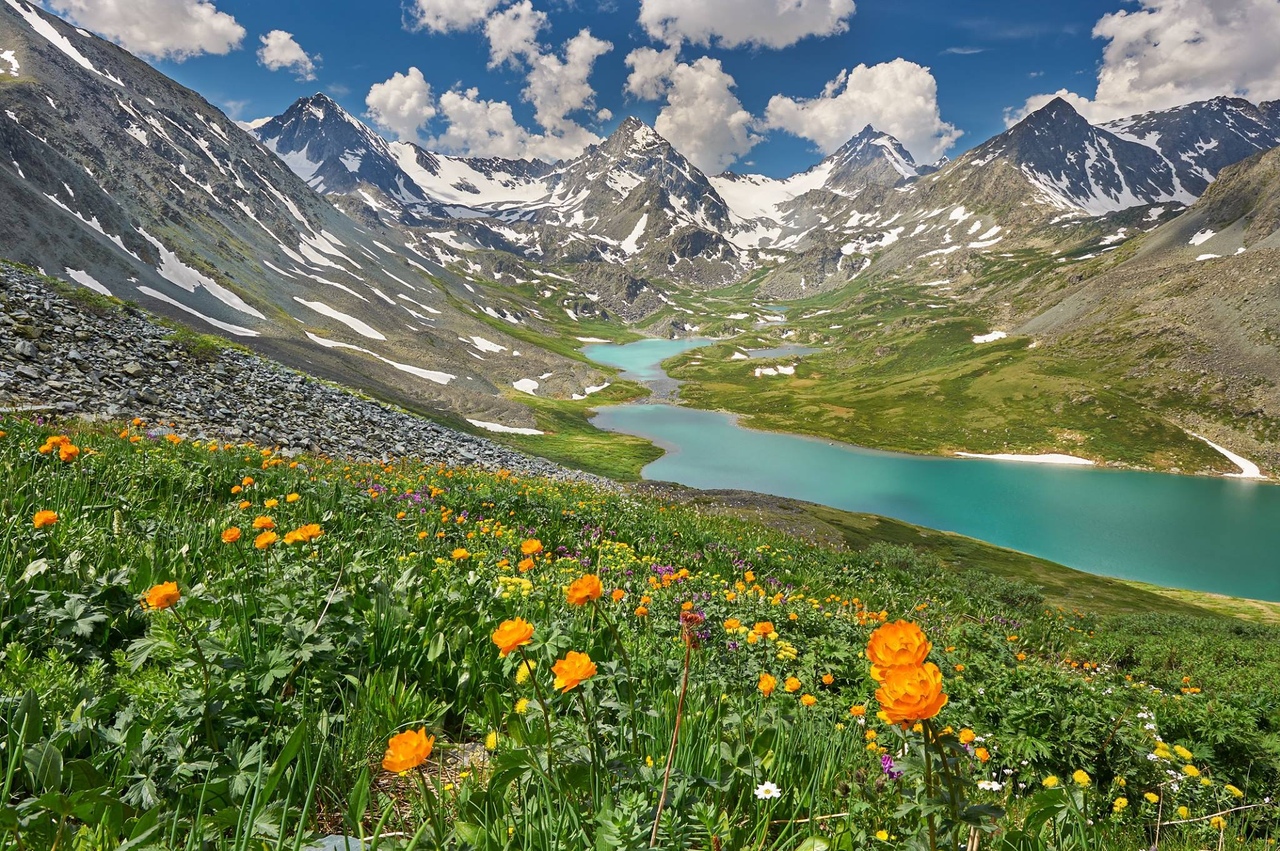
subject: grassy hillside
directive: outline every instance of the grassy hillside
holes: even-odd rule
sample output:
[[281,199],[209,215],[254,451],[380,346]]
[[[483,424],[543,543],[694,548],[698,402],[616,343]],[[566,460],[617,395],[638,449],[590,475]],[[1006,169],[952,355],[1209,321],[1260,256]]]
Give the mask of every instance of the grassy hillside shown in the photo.
[[[1267,848],[1278,823],[1273,797],[1280,778],[1280,631],[1161,603],[1156,611],[1101,615],[1054,606],[1029,582],[1004,577],[986,550],[954,546],[946,560],[832,516],[816,518],[846,540],[831,542],[694,506],[501,473],[285,458],[255,446],[193,443],[149,425],[69,435],[48,425],[12,420],[0,424],[4,527],[0,534],[0,708],[5,797],[0,806],[0,848],[298,849],[325,831],[379,837],[377,848],[920,848],[973,840],[988,848],[1147,848],[1158,824],[1162,848]],[[874,683],[864,649],[875,629],[902,619],[918,625],[933,644],[921,654],[939,667],[946,704],[917,727],[887,723],[877,713],[901,705]],[[527,644],[519,645],[519,617],[534,627]]]

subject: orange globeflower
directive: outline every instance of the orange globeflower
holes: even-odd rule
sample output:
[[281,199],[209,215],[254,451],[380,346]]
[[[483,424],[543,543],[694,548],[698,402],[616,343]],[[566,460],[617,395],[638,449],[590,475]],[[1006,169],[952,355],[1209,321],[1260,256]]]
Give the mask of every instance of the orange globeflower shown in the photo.
[[644,617],[649,614],[649,610],[645,605],[641,605],[636,608],[634,612],[635,616],[640,617]]
[[831,686],[834,682],[834,676],[830,673],[826,673],[821,677],[823,685]]
[[318,524],[306,524],[286,534],[284,540],[286,544],[292,544],[300,542],[309,542],[323,535],[322,527]]
[[773,676],[767,673],[761,673],[758,682],[758,689],[764,697],[769,697],[775,690],[777,686],[777,679]]
[[588,654],[570,650],[563,659],[559,660],[553,665],[552,670],[555,675],[553,686],[563,692],[567,692],[596,674],[597,669]]
[[519,561],[517,565],[520,572],[527,572],[535,567],[535,561],[531,558],[524,558]]
[[974,752],[975,757],[981,762],[984,763],[990,759],[990,752],[984,747],[977,747]]
[[144,608],[150,610],[159,610],[171,607],[179,601],[181,596],[177,583],[172,581],[153,586],[147,593],[143,603]]
[[533,625],[520,618],[505,620],[492,634],[492,641],[498,646],[500,657],[504,658],[521,646],[528,645],[531,641],[534,631]]
[[240,540],[242,532],[240,528],[235,526],[225,529],[221,534],[221,539],[223,542],[228,544],[235,543]]
[[757,622],[754,626],[752,632],[761,637],[777,636],[777,632],[772,622],[765,621]]
[[921,665],[893,666],[882,670],[881,686],[876,693],[876,698],[880,703],[888,723],[913,723],[934,718],[947,702],[949,697],[942,691],[942,676],[938,667],[932,663]]
[[270,516],[257,516],[252,523],[254,529],[261,530],[265,529],[270,530],[275,528],[275,522]]
[[470,557],[470,552],[465,548],[460,547],[454,549],[451,553],[451,558],[456,561],[464,560]]
[[572,605],[580,606],[601,597],[603,593],[603,588],[600,579],[595,574],[587,574],[574,581],[566,590],[567,602]]
[[523,555],[530,556],[538,554],[543,551],[543,546],[541,540],[531,538],[523,541],[521,545],[521,551]]
[[264,531],[257,536],[254,541],[255,548],[260,549],[266,549],[277,541],[280,537],[274,531]]
[[52,526],[58,522],[59,517],[57,513],[51,510],[39,510],[34,514],[33,521],[34,528],[39,529]]
[[79,455],[81,451],[77,446],[66,442],[59,447],[59,457],[64,462],[70,462],[75,460]]
[[621,589],[615,589],[611,594],[611,598],[614,603],[621,602],[625,597],[625,591]]
[[786,678],[784,685],[784,689],[789,693],[793,693],[797,691],[801,688],[801,682],[798,678],[791,676]]
[[801,696],[800,701],[804,706],[809,707],[815,706],[817,702],[817,698],[811,694],[805,694]]
[[879,626],[868,638],[867,655],[872,664],[871,676],[878,681],[883,681],[883,670],[895,666],[917,666],[923,664],[933,646],[917,624],[901,620]]
[[388,743],[382,763],[384,770],[404,774],[422,764],[431,754],[436,737],[426,735],[424,727],[416,731],[408,730],[391,737]]
[[54,450],[70,444],[70,439],[64,435],[56,435],[48,437],[38,450],[40,454],[46,455],[51,454]]

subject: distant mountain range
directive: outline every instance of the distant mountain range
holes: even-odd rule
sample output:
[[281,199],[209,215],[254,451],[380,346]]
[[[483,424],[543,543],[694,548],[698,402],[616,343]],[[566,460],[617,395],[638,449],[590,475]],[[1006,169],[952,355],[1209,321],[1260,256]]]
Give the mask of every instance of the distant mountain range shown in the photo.
[[[705,175],[649,125],[628,117],[608,139],[558,163],[450,156],[383,138],[322,93],[298,101],[281,115],[245,130],[197,95],[121,49],[21,0],[0,2],[0,51],[13,60],[0,67],[0,242],[4,255],[199,327],[238,339],[293,365],[441,415],[528,428],[536,422],[522,397],[582,398],[607,383],[608,377],[555,343],[596,321],[684,333],[705,323],[675,297],[749,282],[758,298],[785,299],[845,288],[858,281],[979,277],[987,259],[1029,249],[1054,258],[1095,242],[1100,256],[1151,230],[1139,254],[1144,263],[1269,246],[1276,240],[1275,185],[1261,153],[1280,146],[1280,105],[1225,97],[1093,126],[1060,98],[953,161],[921,166],[895,138],[868,126],[811,169],[785,179],[735,174]],[[1230,168],[1234,187],[1218,191],[1213,181]],[[1203,242],[1225,239],[1230,218],[1231,251]]]

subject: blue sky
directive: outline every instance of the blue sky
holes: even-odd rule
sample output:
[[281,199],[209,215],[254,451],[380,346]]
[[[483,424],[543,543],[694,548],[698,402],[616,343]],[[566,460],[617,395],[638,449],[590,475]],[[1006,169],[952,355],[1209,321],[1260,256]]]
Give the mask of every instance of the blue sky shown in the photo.
[[[367,116],[370,88],[394,79],[379,99],[386,114],[366,119],[392,138],[411,138],[459,153],[567,156],[633,114],[654,125],[706,170],[755,171],[780,177],[807,168],[869,121],[900,136],[920,161],[964,151],[1006,128],[1007,119],[1063,90],[1094,120],[1226,92],[1261,98],[1278,96],[1280,72],[1250,59],[1253,50],[1273,51],[1280,28],[1279,0],[857,0],[804,0],[790,18],[770,19],[777,0],[402,0],[45,0],[48,6],[148,57],[166,74],[199,92],[237,119],[277,115],[299,97],[323,90],[355,115]],[[521,4],[544,25],[496,66],[498,36],[485,35],[487,21]],[[259,55],[260,37],[273,30],[285,31],[314,62],[311,80],[304,64],[270,70]],[[154,39],[141,43],[125,26],[140,5],[157,21]],[[580,41],[586,60],[564,59],[569,42],[585,27],[595,39]],[[190,14],[199,5],[216,9],[221,31]],[[469,117],[479,108],[494,127],[480,134]],[[539,94],[530,94],[539,65],[544,70]],[[633,56],[647,48],[646,74]],[[1185,37],[1188,18],[1202,30]]]

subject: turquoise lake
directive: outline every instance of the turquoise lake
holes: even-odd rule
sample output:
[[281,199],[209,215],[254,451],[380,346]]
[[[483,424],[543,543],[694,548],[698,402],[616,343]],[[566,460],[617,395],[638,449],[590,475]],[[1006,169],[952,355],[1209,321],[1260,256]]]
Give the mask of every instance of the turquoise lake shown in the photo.
[[[802,436],[747,430],[730,415],[669,405],[644,403],[601,408],[593,422],[597,427],[647,438],[667,451],[665,456],[644,468],[643,477],[705,489],[741,489],[815,502],[850,511],[878,514],[991,542],[1093,573],[1163,585],[1280,602],[1280,486],[1240,480],[977,459],[954,459],[888,453]],[[659,361],[708,342],[696,340],[648,340],[627,346],[590,346],[583,350],[591,359],[628,370],[628,376],[644,380],[662,379]]]

